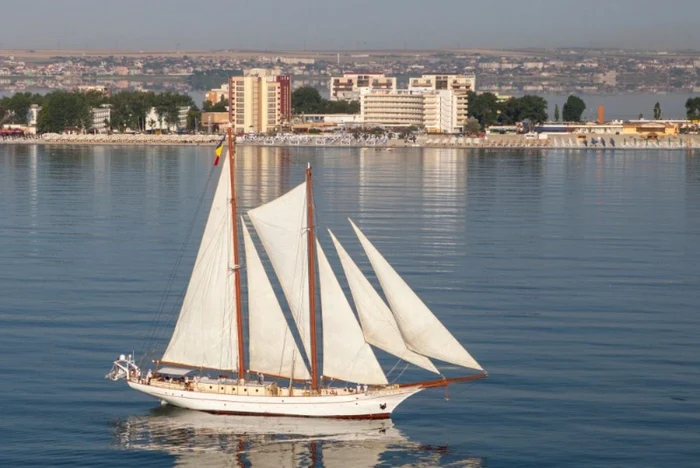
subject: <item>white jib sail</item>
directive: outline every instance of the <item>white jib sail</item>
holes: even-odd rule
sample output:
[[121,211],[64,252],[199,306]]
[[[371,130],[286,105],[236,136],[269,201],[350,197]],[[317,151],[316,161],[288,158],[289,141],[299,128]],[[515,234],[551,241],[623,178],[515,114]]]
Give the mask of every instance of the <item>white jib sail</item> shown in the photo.
[[364,235],[354,223],[350,221],[370,261],[385,294],[405,342],[409,349],[423,355],[465,367],[480,370],[484,370],[478,363],[444,326]]
[[323,375],[329,377],[355,383],[385,385],[388,381],[371,348],[365,341],[363,334],[349,303],[318,241],[317,242],[317,255],[319,268],[320,290],[323,326]]
[[395,319],[390,309],[330,230],[329,232],[337,251],[350,288],[366,342],[377,347],[406,361],[429,371],[440,374],[439,371],[429,359],[408,349],[401,334]]
[[249,354],[249,368],[254,371],[284,377],[299,379],[309,379],[310,375],[292,335],[284,315],[249,232],[244,221],[242,221],[245,250],[248,291]]
[[220,176],[193,269],[176,326],[166,351],[163,356],[163,361],[193,366],[236,371],[238,355],[237,346],[236,305],[232,231],[231,194],[229,160],[228,153],[223,159]]
[[307,356],[311,356],[310,337],[309,294],[308,281],[306,183],[304,182],[286,194],[266,204],[252,210],[248,214],[269,257],[281,285],[299,332]]

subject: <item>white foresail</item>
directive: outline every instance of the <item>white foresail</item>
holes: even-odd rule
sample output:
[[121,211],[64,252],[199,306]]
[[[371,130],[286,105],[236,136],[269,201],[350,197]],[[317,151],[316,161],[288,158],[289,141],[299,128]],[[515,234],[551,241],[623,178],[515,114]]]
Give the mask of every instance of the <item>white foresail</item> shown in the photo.
[[408,349],[399,329],[395,319],[390,309],[330,230],[329,231],[337,251],[350,288],[366,342],[417,366],[439,374],[439,371],[429,359]]
[[356,319],[349,303],[320,245],[317,240],[317,255],[319,268],[320,290],[323,326],[323,376],[330,377],[346,381],[367,384],[386,385],[388,381],[371,348],[365,341],[362,331]]
[[236,370],[238,354],[237,348],[236,303],[233,264],[232,218],[231,207],[231,192],[229,160],[228,154],[224,157],[219,178],[197,256],[176,326],[168,346],[163,356],[163,361],[193,366],[227,370]]
[[308,282],[306,181],[286,194],[268,203],[248,212],[251,220],[276,273],[298,329],[307,356],[311,356],[310,339],[309,294]]
[[248,289],[249,356],[249,368],[254,371],[284,377],[299,379],[309,379],[310,375],[293,337],[276,296],[246,225],[242,221],[246,260],[246,266]]
[[370,261],[388,301],[402,335],[408,348],[420,354],[464,367],[483,370],[478,363],[442,324],[408,285],[398,274],[364,235],[354,223],[350,221]]

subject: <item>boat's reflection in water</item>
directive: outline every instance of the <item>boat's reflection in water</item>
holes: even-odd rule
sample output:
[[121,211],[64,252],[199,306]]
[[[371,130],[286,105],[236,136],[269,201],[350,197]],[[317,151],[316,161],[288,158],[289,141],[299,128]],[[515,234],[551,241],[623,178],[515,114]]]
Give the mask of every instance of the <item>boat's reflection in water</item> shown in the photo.
[[115,442],[124,449],[166,452],[176,457],[176,466],[261,466],[294,467],[320,466],[367,467],[382,465],[439,466],[482,466],[482,459],[452,453],[448,447],[425,446],[408,440],[389,420],[359,421],[289,418],[218,416],[166,406],[154,410],[144,416],[134,416],[116,423]]

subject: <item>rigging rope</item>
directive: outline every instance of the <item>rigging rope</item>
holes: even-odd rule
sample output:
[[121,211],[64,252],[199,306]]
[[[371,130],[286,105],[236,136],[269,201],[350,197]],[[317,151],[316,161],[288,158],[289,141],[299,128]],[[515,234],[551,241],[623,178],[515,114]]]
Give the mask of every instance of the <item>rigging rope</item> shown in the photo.
[[403,374],[405,371],[409,366],[408,362],[401,372],[392,382],[392,384],[396,382]]
[[[184,240],[176,257],[176,260],[167,282],[166,288],[160,300],[157,313],[156,318],[149,329],[148,337],[141,351],[141,358],[139,361],[139,367],[141,367],[150,350],[151,355],[155,352],[155,341],[157,341],[157,334],[164,328],[165,313],[166,304],[171,292],[178,271],[193,232],[195,224],[201,210],[213,176],[215,172],[216,167],[212,166],[204,188],[198,200],[197,205]],[[185,293],[183,292],[173,306],[173,311],[184,298]]]

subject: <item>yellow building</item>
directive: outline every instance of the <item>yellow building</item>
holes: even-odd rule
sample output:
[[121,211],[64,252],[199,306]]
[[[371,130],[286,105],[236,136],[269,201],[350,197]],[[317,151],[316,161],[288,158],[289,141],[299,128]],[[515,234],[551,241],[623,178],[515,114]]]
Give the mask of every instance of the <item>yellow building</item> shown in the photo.
[[679,127],[677,124],[657,122],[628,122],[623,124],[622,133],[626,135],[653,136],[671,136],[679,134]]
[[200,127],[208,129],[215,133],[224,127],[228,126],[229,118],[229,112],[204,112],[201,114],[201,118]]
[[228,83],[224,83],[220,88],[209,90],[205,95],[205,100],[209,102],[210,104],[214,105],[228,98],[229,91],[229,87]]
[[243,76],[230,77],[228,85],[229,113],[229,119],[233,124],[236,133],[264,133],[278,128],[291,120],[291,77],[287,75],[276,75],[264,70],[254,70]]

